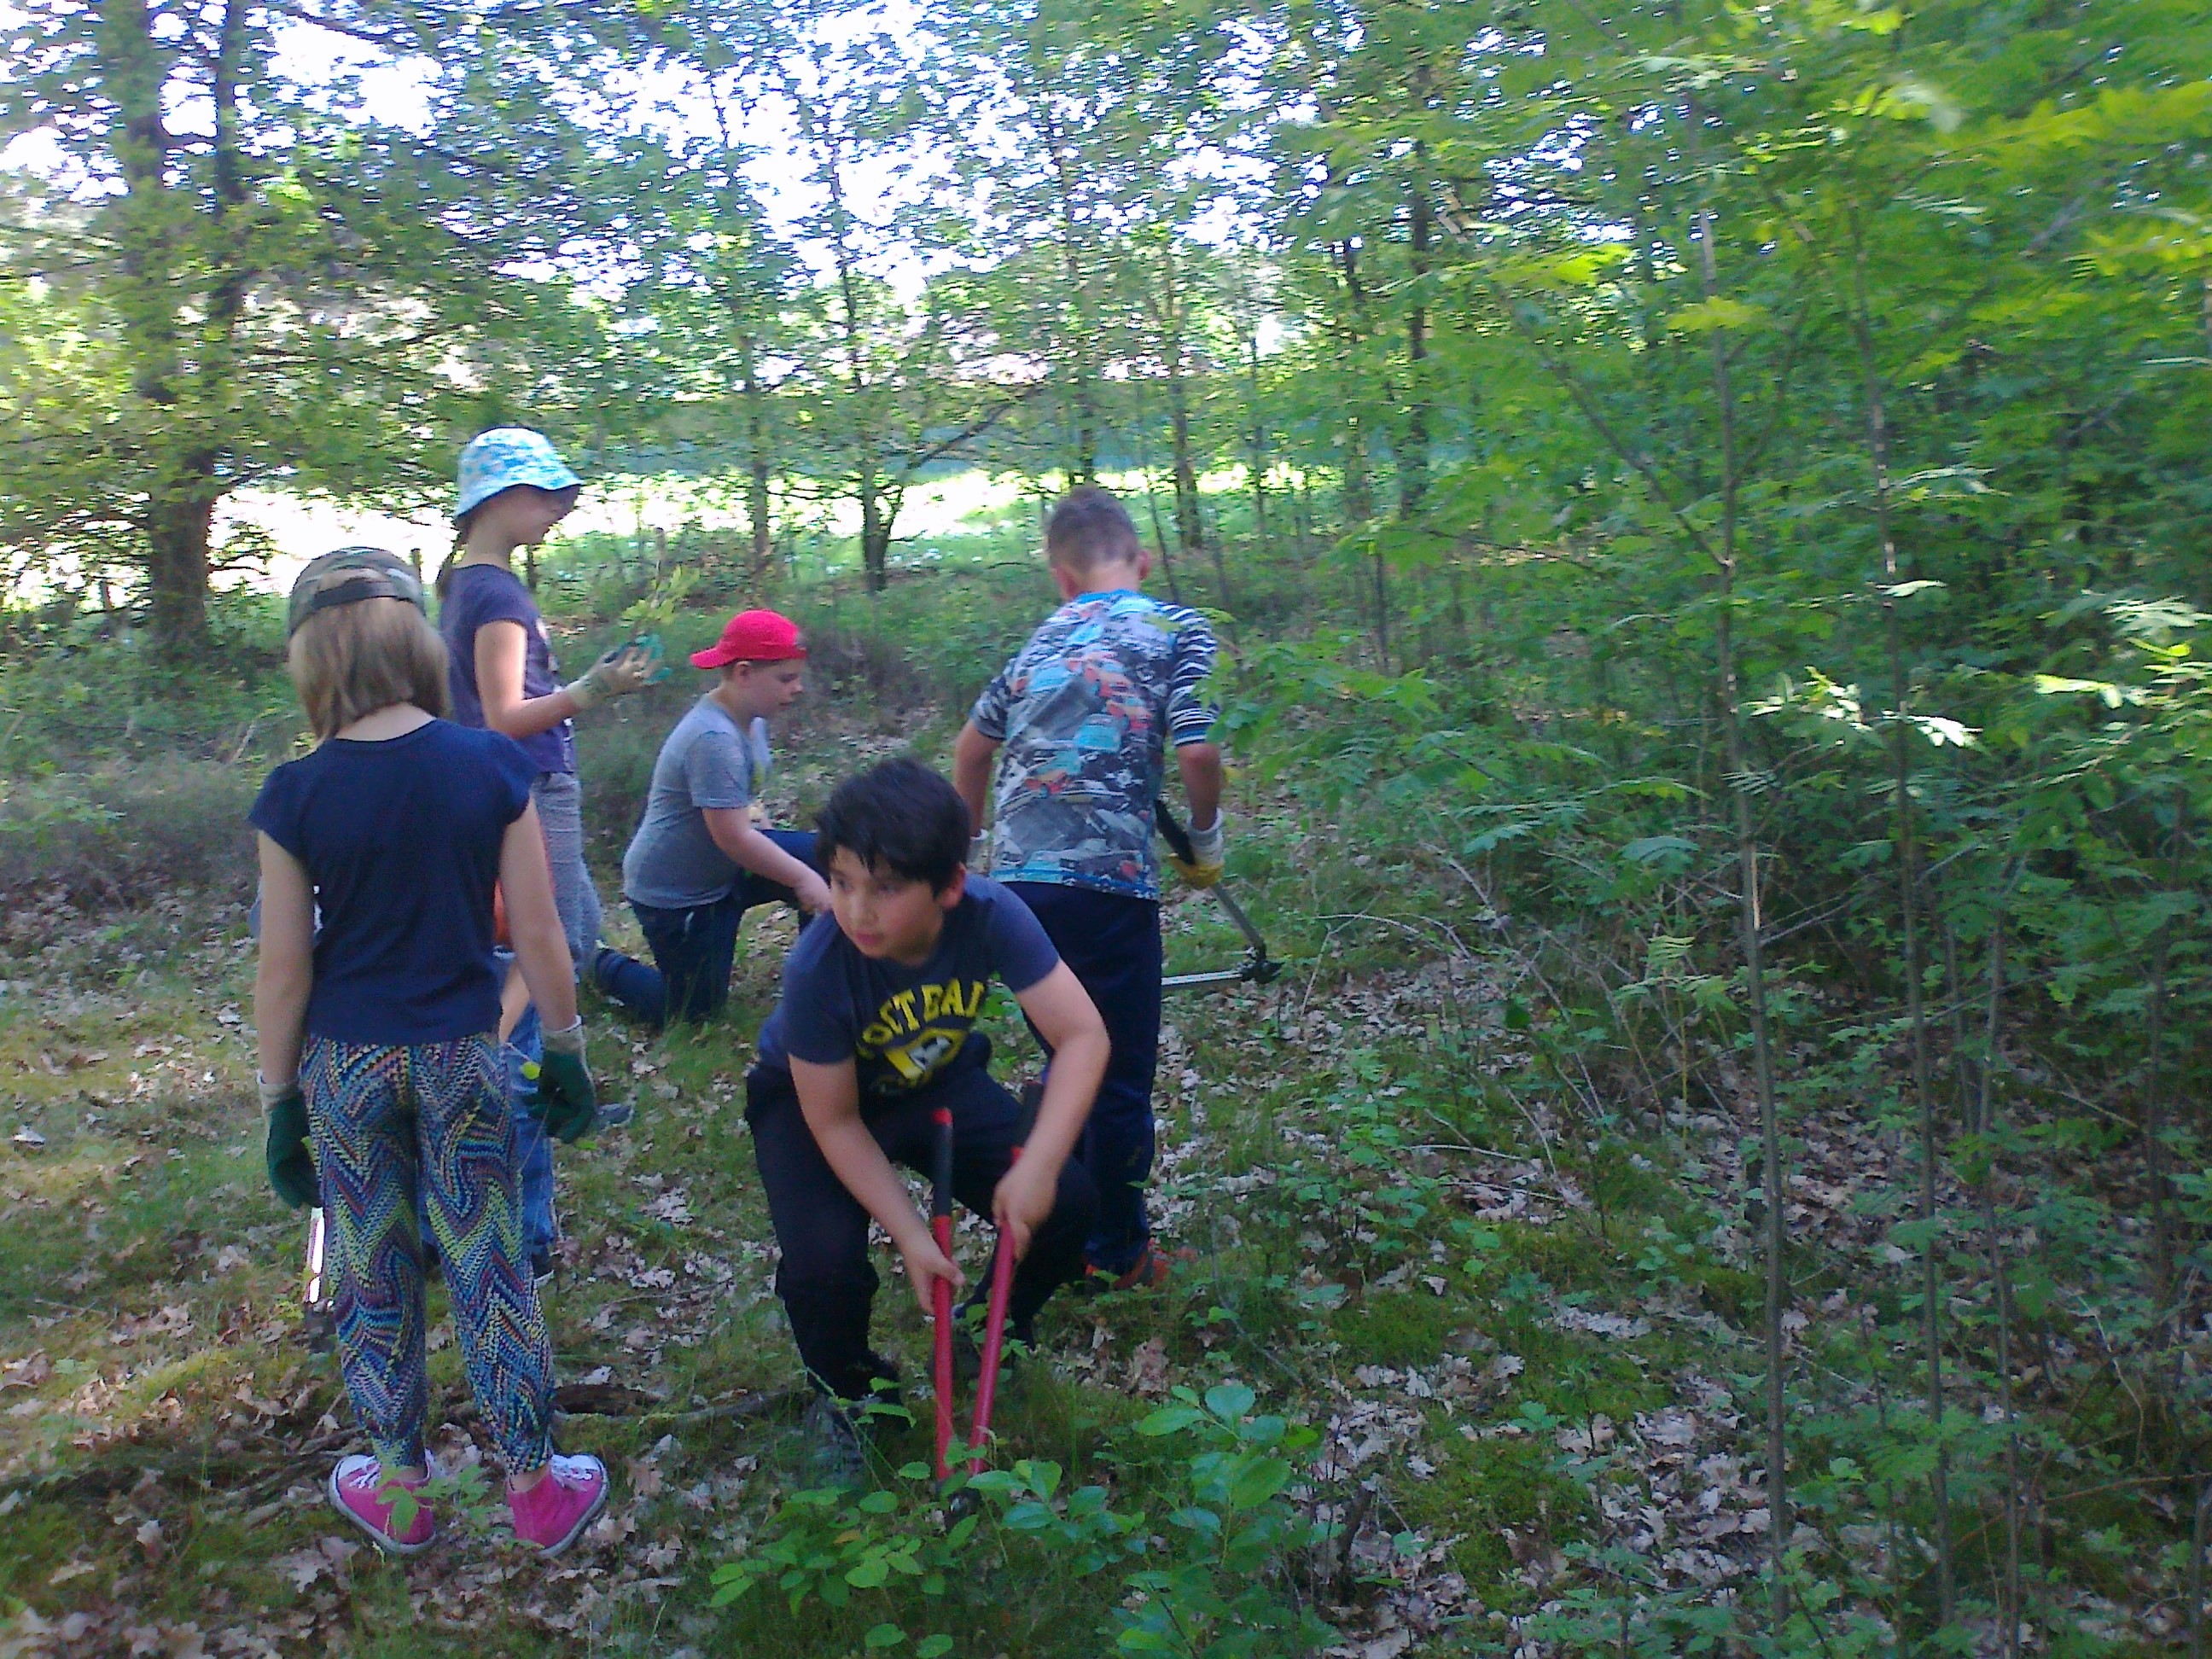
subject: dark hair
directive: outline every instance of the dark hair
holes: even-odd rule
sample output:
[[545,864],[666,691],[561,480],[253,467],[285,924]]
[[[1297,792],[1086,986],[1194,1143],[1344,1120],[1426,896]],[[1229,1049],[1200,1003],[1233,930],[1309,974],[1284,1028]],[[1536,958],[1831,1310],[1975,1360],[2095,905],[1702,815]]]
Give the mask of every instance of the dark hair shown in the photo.
[[936,771],[915,758],[902,757],[880,763],[840,783],[818,816],[817,854],[819,865],[826,870],[839,848],[850,852],[864,866],[925,882],[939,893],[953,882],[964,863],[969,838],[967,810],[951,784]]
[[1103,488],[1086,484],[1071,490],[1054,506],[1045,527],[1045,546],[1048,562],[1079,574],[1103,562],[1135,559],[1141,555],[1142,544],[1131,516],[1116,497]]
[[448,599],[455,566],[465,550],[467,538],[477,509],[471,508],[468,512],[458,514],[453,518],[453,538],[452,545],[436,574],[432,585],[434,594],[442,603]]

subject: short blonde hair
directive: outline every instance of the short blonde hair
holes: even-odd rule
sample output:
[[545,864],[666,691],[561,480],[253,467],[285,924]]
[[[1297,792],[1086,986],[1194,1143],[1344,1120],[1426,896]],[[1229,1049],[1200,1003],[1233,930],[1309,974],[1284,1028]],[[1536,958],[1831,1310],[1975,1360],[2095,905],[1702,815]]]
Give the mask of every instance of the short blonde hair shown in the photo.
[[293,635],[288,648],[288,669],[316,737],[323,740],[382,708],[405,703],[441,718],[448,713],[447,653],[442,640],[419,608],[400,599],[377,597],[328,607],[308,617]]

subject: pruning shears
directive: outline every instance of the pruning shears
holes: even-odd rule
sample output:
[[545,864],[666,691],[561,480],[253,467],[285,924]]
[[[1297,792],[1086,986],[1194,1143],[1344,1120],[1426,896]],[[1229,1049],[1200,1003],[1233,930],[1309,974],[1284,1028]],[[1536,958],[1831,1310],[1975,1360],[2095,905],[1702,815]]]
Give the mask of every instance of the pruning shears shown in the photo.
[[[1012,1243],[1001,1227],[997,1238],[974,1415],[968,1441],[971,1454],[968,1467],[971,1474],[981,1471],[1000,1365],[1014,1261]],[[939,1278],[933,1285],[933,1364],[935,1399],[935,1474],[941,1481],[950,1474],[950,1449],[954,1436],[954,1310],[951,1282]],[[954,1125],[949,1107],[939,1105],[933,1114],[938,1139],[934,1150],[932,1189],[932,1232],[939,1251],[951,1260],[953,1244]],[[1021,1147],[1013,1148],[1012,1161],[1019,1161]]]
[[[1243,963],[1236,969],[1181,974],[1167,976],[1161,981],[1164,990],[1235,983],[1267,984],[1280,975],[1283,963],[1270,957],[1265,939],[1235,899],[1218,881],[1209,890],[1223,911],[1245,940],[1248,948]],[[1163,799],[1156,799],[1154,805],[1157,830],[1179,859],[1192,862],[1194,850],[1186,830]]]

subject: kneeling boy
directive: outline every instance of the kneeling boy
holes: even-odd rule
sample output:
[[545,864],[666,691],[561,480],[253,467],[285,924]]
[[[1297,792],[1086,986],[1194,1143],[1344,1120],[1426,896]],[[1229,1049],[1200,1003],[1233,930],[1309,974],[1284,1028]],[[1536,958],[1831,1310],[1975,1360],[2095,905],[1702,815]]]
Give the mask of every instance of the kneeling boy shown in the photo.
[[[781,999],[761,1035],[759,1060],[748,1077],[748,1122],[781,1255],[776,1285],[809,1376],[839,1404],[860,1403],[892,1368],[869,1347],[868,1322],[878,1278],[867,1258],[870,1218],[886,1229],[925,1311],[936,1279],[964,1283],[957,1267],[939,1252],[892,1163],[928,1171],[939,1109],[950,1110],[955,1141],[954,1191],[959,1202],[1003,1226],[1018,1257],[1009,1306],[1009,1330],[1029,1340],[1036,1313],[1056,1286],[1080,1276],[1097,1196],[1083,1167],[1070,1158],[1105,1069],[1109,1042],[1099,1014],[1024,904],[996,883],[966,874],[967,812],[949,783],[921,763],[902,758],[846,781],[818,818],[817,853],[829,875],[833,924],[810,923],[787,959]],[[993,977],[1004,981],[1055,1054],[1034,1125],[1023,1143],[1021,1105],[988,1075],[989,1040],[972,1030]],[[851,1413],[831,1411],[823,1432],[850,1441]]]
[[774,611],[754,610],[733,616],[716,645],[691,655],[694,666],[718,672],[718,681],[673,727],[655,763],[645,813],[624,856],[623,886],[655,961],[651,969],[610,949],[599,951],[592,976],[601,991],[656,1026],[675,1019],[702,1023],[727,1000],[737,935],[746,909],[777,900],[815,915],[828,907],[828,892],[816,867],[812,835],[763,829],[755,823],[757,803],[769,768],[768,722],[801,695],[805,652],[797,625]]

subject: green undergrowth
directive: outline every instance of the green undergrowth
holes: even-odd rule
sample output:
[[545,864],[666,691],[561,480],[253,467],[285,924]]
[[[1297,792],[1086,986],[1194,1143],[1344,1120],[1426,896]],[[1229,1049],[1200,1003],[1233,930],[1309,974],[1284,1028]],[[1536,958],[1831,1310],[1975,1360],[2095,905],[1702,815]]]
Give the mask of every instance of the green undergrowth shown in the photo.
[[[562,1443],[608,1458],[616,1501],[568,1566],[520,1559],[483,1490],[447,1499],[455,1536],[412,1565],[350,1550],[319,1487],[351,1423],[331,1358],[304,1346],[296,1306],[301,1227],[266,1191],[252,1087],[251,974],[233,814],[297,729],[277,716],[182,771],[118,740],[76,771],[12,778],[0,833],[15,886],[0,1036],[0,1622],[24,1654],[128,1651],[134,1639],[238,1652],[1061,1656],[1296,1654],[1341,1640],[1420,1653],[1748,1650],[1736,1611],[1759,1601],[1764,1283],[1735,988],[1681,945],[1705,897],[1674,836],[1545,794],[1543,744],[1528,744],[1517,832],[1402,794],[1391,768],[1437,766],[1423,687],[1340,678],[1323,645],[1291,661],[1258,647],[1225,690],[1240,744],[1229,878],[1286,968],[1281,980],[1171,1001],[1161,1065],[1162,1231],[1188,1254],[1164,1291],[1056,1301],[1000,1403],[996,1466],[971,1492],[928,1480],[927,1328],[894,1273],[878,1299],[878,1344],[902,1366],[915,1421],[882,1429],[865,1496],[818,1493],[744,1115],[743,1079],[792,928],[780,915],[748,922],[728,1012],[706,1028],[650,1038],[587,998],[595,1069],[636,1122],[559,1158],[566,1241],[548,1304],[560,1381],[575,1391]],[[1886,1651],[1881,1633],[1931,1629],[1928,1485],[1939,1443],[1950,1461],[1963,1593],[1982,1597],[2004,1540],[1991,1496],[2004,1451],[1982,1358],[1993,1338],[1970,1232],[1946,1239],[1958,1344],[1949,1415],[1927,1424],[1915,1376],[1918,1283],[1893,1029],[1860,1018],[1813,954],[1788,965],[1773,1000],[1790,1054],[1787,1152],[1808,1175],[1788,1231],[1792,1461],[1801,1504],[1792,1586],[1822,1622],[1796,1648]],[[2145,1476],[2187,1447],[2124,1360],[2142,1305],[2088,1293],[2124,1277],[2130,1243],[2092,1190],[2057,1185],[2015,1213],[2047,1246],[2009,1285],[2026,1464],[2054,1498],[2020,1547],[2042,1606],[2079,1613],[2053,1653],[2141,1652],[2118,1612],[2171,1593],[2185,1566],[2186,1520]],[[878,598],[803,591],[789,601],[817,642],[816,684],[781,732],[769,805],[802,823],[841,775],[905,747],[942,763],[967,698],[1044,599],[1033,567],[908,574]],[[591,846],[607,896],[660,738],[702,683],[684,675],[583,723]],[[434,1450],[465,1477],[489,1455],[437,1288],[432,1291]],[[1170,970],[1231,965],[1243,942],[1207,897],[1178,892],[1164,908]],[[602,571],[557,620],[567,653],[616,638],[643,576]],[[2092,1161],[2117,1145],[2090,1117],[2051,1114],[1997,1153]],[[672,652],[709,638],[728,596],[707,586],[665,622]],[[990,1028],[1008,1079],[1036,1058],[1002,1005]],[[640,948],[618,902],[610,940]]]
[[[301,1231],[263,1183],[246,1027],[252,967],[234,908],[180,917],[176,946],[49,997],[0,1000],[8,1133],[27,1131],[0,1166],[9,1272],[0,1281],[0,1463],[11,1546],[0,1573],[0,1606],[113,1632],[127,1624],[239,1630],[362,1654],[393,1651],[385,1628],[410,1596],[448,1595],[497,1650],[844,1654],[900,1628],[908,1650],[942,1630],[962,1654],[1094,1655],[1119,1638],[1143,1648],[1146,1609],[1261,1630],[1295,1651],[1298,1620],[1357,1620],[1385,1587],[1367,1568],[1333,1577],[1314,1443],[1292,1446],[1280,1486],[1237,1512],[1273,1528],[1253,1559],[1194,1545],[1192,1471],[1210,1453],[1188,1427],[1146,1435],[1180,1388],[1249,1387],[1251,1421],[1282,1419],[1286,1445],[1328,1426],[1333,1381],[1363,1365],[1431,1367],[1468,1330],[1526,1351],[1517,1396],[1537,1397],[1573,1366],[1582,1393],[1631,1411],[1640,1378],[1541,1326],[1513,1275],[1612,1289],[1588,1242],[1555,1250],[1546,1228],[1474,1229],[1443,1187],[1405,1170],[1382,1114],[1361,1112],[1376,1076],[1427,1063],[1401,1041],[1316,1048],[1284,1035],[1291,998],[1238,991],[1176,1003],[1165,1134],[1182,1149],[1164,1193],[1195,1257],[1164,1294],[1056,1302],[1038,1355],[1009,1383],[998,1419],[1006,1453],[1053,1464],[1060,1488],[1130,1519],[1109,1561],[1077,1574],[1083,1546],[994,1498],[945,1598],[895,1583],[834,1607],[765,1586],[717,1607],[714,1574],[788,1535],[811,1469],[796,1432],[792,1352],[769,1286],[768,1231],[742,1119],[742,1073],[773,989],[787,921],[753,921],[727,1016],[707,1029],[648,1041],[595,1006],[593,1057],[610,1092],[635,1100],[636,1125],[561,1157],[567,1245],[550,1304],[560,1376],[632,1391],[618,1414],[571,1417],[562,1443],[609,1458],[627,1533],[590,1549],[593,1573],[656,1583],[577,1609],[574,1583],[521,1562],[511,1593],[467,1597],[453,1588],[500,1553],[495,1540],[458,1540],[437,1569],[348,1555],[340,1571],[307,1571],[335,1528],[317,1486],[349,1419],[329,1358],[302,1349],[295,1306]],[[1497,1528],[1535,1525],[1571,1537],[1578,1509],[1534,1442],[1497,1451],[1443,1434],[1425,1478],[1407,1478],[1402,1446],[1366,1471],[1389,1491],[1364,1527],[1443,1540],[1484,1605],[1511,1605]],[[432,1380],[445,1456],[477,1443],[441,1290],[432,1290]],[[881,739],[848,724],[831,740],[794,743],[781,775],[792,808]],[[1232,961],[1242,943],[1200,898],[1170,907],[1173,965]],[[1231,861],[1240,894],[1278,938],[1294,900],[1260,833]],[[878,1299],[878,1334],[916,1388],[927,1368],[927,1329],[895,1278]],[[885,1436],[875,1474],[887,1492],[927,1447],[926,1421]],[[1443,1293],[1378,1282],[1441,1248]],[[1307,960],[1317,1002],[1358,990],[1340,962]],[[900,1511],[915,1537],[949,1525],[942,1502],[926,1495]],[[410,1652],[457,1651],[468,1638],[428,1618]],[[1215,1183],[1268,1172],[1266,1202],[1237,1202]],[[1008,1069],[1023,1065],[1027,1039],[1000,1024]]]

